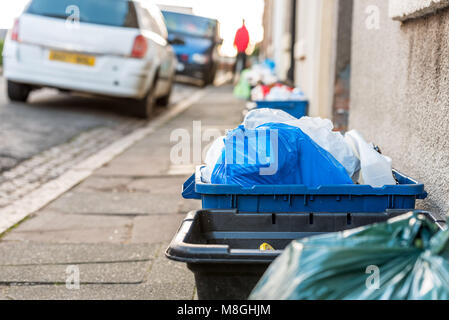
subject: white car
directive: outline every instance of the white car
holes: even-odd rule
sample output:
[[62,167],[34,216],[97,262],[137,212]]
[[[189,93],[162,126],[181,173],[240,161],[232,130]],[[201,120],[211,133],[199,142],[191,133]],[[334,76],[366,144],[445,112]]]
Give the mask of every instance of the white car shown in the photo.
[[136,115],[150,118],[155,102],[168,106],[177,62],[173,49],[167,40],[167,31],[162,14],[155,4],[148,0],[32,0],[10,30],[6,39],[3,53],[4,69],[4,76],[7,80],[7,89],[10,100],[25,102],[32,90],[47,87],[55,88],[67,91],[81,92],[121,98],[131,98],[134,103],[127,103],[126,107],[132,107]]

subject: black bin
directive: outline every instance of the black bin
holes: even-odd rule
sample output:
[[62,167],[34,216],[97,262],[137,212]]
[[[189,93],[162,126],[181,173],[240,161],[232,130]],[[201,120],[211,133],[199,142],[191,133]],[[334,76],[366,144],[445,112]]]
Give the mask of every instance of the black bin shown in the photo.
[[[347,214],[323,213],[253,214],[238,213],[234,211],[201,210],[189,213],[166,251],[166,255],[169,259],[187,263],[188,268],[194,273],[198,296],[199,300],[243,300],[247,298],[269,265],[292,240],[325,233],[341,231],[384,221],[407,212],[403,210],[392,210],[381,213],[355,213]],[[275,251],[262,251],[258,248],[264,243],[269,243]],[[431,217],[436,223],[437,219]]]

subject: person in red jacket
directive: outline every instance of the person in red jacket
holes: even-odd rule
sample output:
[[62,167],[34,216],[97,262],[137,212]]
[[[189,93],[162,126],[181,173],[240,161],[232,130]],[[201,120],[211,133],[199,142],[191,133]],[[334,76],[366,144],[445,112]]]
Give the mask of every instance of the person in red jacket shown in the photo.
[[247,60],[246,52],[249,42],[249,33],[245,25],[245,20],[243,20],[242,26],[238,29],[235,36],[234,45],[238,52],[237,57],[235,68],[235,74],[239,73],[244,69],[246,68],[246,58]]

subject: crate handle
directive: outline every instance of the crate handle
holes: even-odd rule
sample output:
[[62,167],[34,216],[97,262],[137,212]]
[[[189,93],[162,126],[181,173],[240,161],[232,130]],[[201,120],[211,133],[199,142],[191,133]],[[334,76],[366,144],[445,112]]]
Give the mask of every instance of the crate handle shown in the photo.
[[183,185],[182,195],[184,199],[201,199],[201,195],[196,192],[195,189],[196,184],[195,183],[195,174],[193,174],[190,178],[189,177]]
[[424,192],[416,196],[417,199],[423,200],[427,198],[428,194],[425,190]]

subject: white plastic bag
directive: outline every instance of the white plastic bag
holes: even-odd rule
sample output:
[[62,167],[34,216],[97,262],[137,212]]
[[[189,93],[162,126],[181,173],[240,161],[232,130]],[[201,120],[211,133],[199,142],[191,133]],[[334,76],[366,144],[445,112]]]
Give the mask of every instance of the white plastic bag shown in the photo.
[[206,166],[202,168],[201,173],[201,177],[203,182],[206,183],[211,183],[211,177],[216,164],[218,160],[221,156],[223,150],[225,146],[224,141],[225,136],[222,136],[215,140],[207,152],[205,162]]
[[358,182],[361,184],[366,184],[375,187],[381,187],[385,185],[395,185],[396,182],[392,174],[392,159],[380,154],[373,148],[372,144],[368,144],[358,132],[354,130],[345,133],[345,142],[352,147],[354,152],[360,160],[361,167]]
[[253,101],[257,101],[264,100],[264,93],[261,85],[259,85],[257,86],[251,90],[251,100]]
[[321,147],[333,155],[336,160],[344,166],[350,177],[352,177],[356,171],[358,171],[360,167],[360,163],[353,151],[347,144],[342,134],[338,132],[333,131],[333,125],[331,121],[327,119],[307,117],[302,117],[302,118],[285,122],[289,125],[298,127],[311,138]]
[[261,83],[268,85],[275,84],[278,80],[278,79],[271,69],[266,66],[267,65],[255,64],[251,69],[250,68],[246,74],[245,72],[245,79],[249,82],[251,86],[255,86]]
[[268,101],[286,101],[290,100],[292,93],[286,86],[281,86],[277,87],[278,86],[271,88],[270,92],[266,95],[265,100]]
[[305,96],[304,92],[303,92],[298,88],[296,88],[291,92],[290,99],[291,100],[297,101],[306,100],[306,96]]
[[258,108],[260,109],[255,109],[249,112],[245,117],[243,124],[244,127],[249,130],[254,130],[259,126],[268,123],[284,123],[288,121],[296,120],[298,119],[287,113],[283,111],[278,109],[264,108]]

